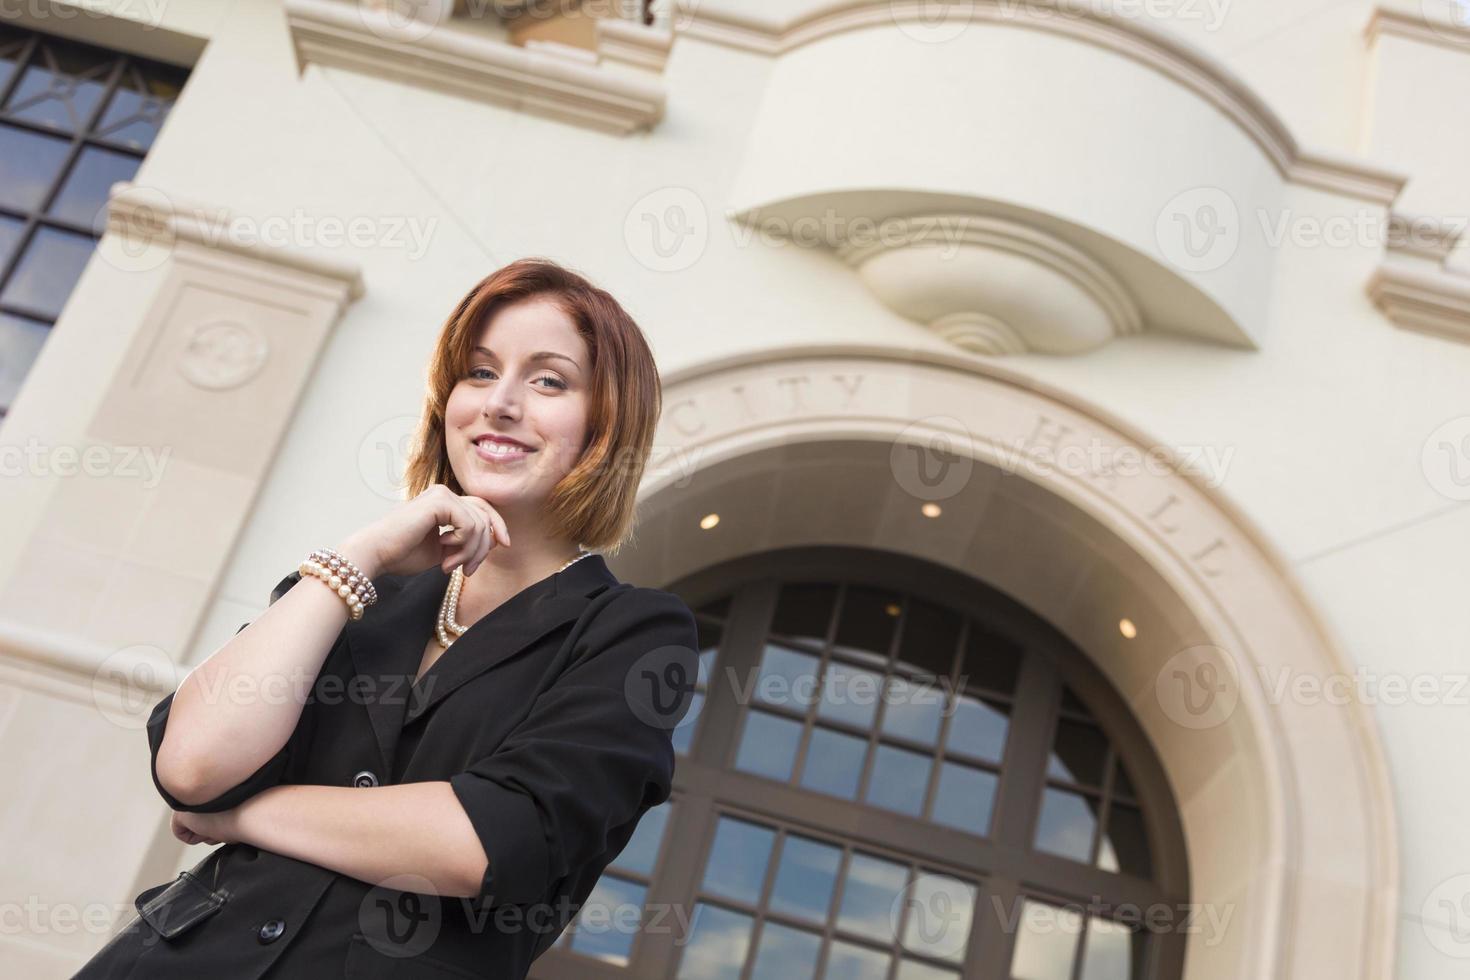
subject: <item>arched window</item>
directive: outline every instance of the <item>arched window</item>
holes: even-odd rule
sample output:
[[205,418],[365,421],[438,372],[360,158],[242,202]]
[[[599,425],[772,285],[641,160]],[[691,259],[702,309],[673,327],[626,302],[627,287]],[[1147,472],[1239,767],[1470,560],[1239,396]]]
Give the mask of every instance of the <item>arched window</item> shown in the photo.
[[701,667],[695,704],[676,736],[679,758],[673,798],[646,818],[630,845],[605,874],[576,922],[532,971],[542,977],[770,978],[1081,980],[1175,980],[1192,925],[1183,843],[1174,800],[1151,747],[1117,692],[1066,638],[1007,596],[960,574],[905,556],[849,548],[811,548],[744,557],[670,586],[696,610],[701,632]]

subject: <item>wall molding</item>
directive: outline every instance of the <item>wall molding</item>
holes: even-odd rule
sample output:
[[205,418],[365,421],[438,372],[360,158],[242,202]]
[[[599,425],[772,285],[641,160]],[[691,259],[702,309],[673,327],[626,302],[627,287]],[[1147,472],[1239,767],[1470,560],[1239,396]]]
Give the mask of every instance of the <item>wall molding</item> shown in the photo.
[[[286,18],[300,71],[312,63],[383,77],[469,99],[503,106],[618,135],[649,129],[662,118],[666,96],[661,80],[644,72],[616,70],[557,53],[549,47],[527,48],[450,24],[430,30],[418,39],[395,39],[371,28],[357,5],[336,0],[285,0]],[[655,61],[659,40],[651,36],[642,51],[630,39],[640,29],[657,36],[659,30],[632,26],[607,34],[613,43],[613,61]]]
[[1464,231],[1464,224],[1455,225],[1435,219],[1395,213],[1390,216],[1388,244],[1383,261],[1370,277],[1365,289],[1374,305],[1398,327],[1470,344],[1470,274],[1450,268],[1449,260]]
[[[1137,61],[1195,93],[1223,113],[1256,142],[1285,180],[1386,206],[1398,197],[1409,176],[1376,164],[1327,151],[1303,148],[1278,116],[1252,88],[1208,52],[1141,21],[1104,17],[1069,0],[1036,0],[1021,5],[1000,0],[974,0],[963,7],[968,22],[1041,31],[1088,43]],[[681,0],[673,18],[675,33],[712,43],[775,57],[847,31],[931,21],[933,5],[921,0],[848,0],[784,23],[706,0]]]
[[961,349],[988,355],[1036,353],[1080,354],[1144,329],[1142,312],[1125,284],[1104,265],[1058,237],[1020,221],[978,214],[912,215],[887,221],[878,239],[843,240],[835,251],[890,310],[926,326]]
[[1393,36],[1452,49],[1470,56],[1470,22],[1460,23],[1451,18],[1437,16],[1422,8],[1412,13],[1386,6],[1378,6],[1370,14],[1363,31],[1366,43],[1372,46],[1383,36]]

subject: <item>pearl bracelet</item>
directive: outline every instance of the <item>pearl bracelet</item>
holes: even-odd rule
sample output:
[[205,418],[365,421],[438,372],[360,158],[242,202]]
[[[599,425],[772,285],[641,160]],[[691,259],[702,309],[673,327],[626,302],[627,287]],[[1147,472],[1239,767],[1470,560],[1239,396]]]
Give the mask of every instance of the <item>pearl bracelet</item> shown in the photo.
[[377,592],[370,579],[352,562],[331,549],[315,549],[299,567],[302,576],[310,575],[321,580],[336,592],[348,605],[351,618],[356,621],[361,619],[367,606],[374,604],[378,599]]

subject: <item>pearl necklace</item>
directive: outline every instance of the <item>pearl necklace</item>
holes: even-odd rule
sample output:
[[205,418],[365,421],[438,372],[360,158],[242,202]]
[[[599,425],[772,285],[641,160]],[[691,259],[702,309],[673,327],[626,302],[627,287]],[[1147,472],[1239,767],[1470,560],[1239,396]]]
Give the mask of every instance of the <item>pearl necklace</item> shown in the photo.
[[[436,633],[439,644],[446,649],[457,639],[467,631],[469,627],[456,622],[459,597],[463,586],[464,576],[462,566],[456,566],[451,576],[441,607],[436,625]],[[558,574],[576,562],[593,554],[593,551],[583,551],[551,574]]]

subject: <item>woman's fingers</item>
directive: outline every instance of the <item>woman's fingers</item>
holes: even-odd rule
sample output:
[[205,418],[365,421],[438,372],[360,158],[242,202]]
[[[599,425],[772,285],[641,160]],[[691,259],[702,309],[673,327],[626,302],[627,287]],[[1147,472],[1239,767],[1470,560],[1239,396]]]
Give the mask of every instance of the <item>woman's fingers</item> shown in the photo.
[[471,574],[477,569],[491,550],[498,545],[509,546],[509,538],[508,529],[502,516],[486,501],[477,497],[466,497],[472,506],[481,512],[486,522],[484,538],[481,544],[481,550],[471,565],[467,566],[466,573]]
[[451,550],[446,556],[447,571],[452,571],[455,566],[469,566],[475,561],[481,550],[483,540],[487,533],[488,519],[478,510],[469,504],[466,498],[456,498],[454,505],[454,529],[452,533]]

